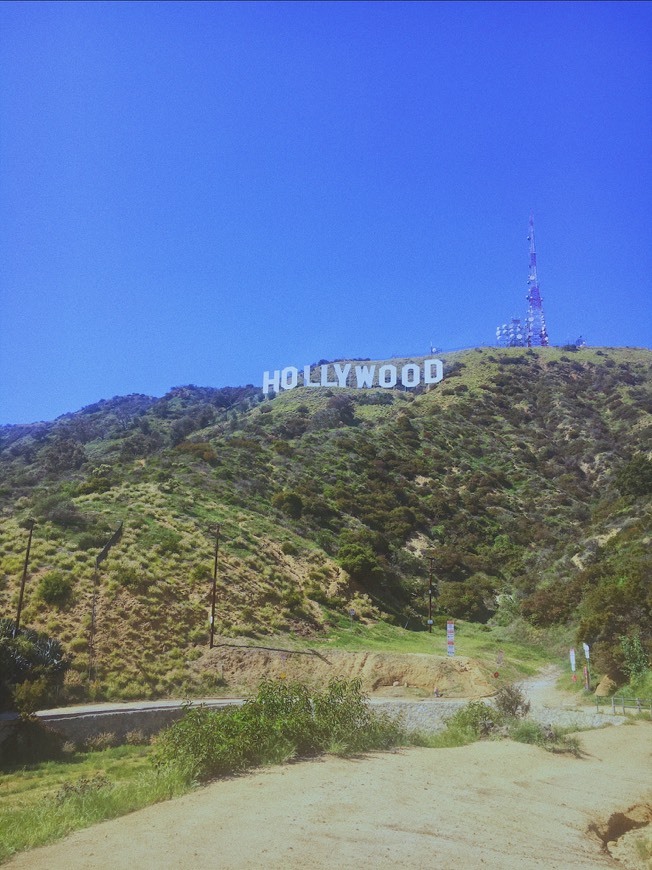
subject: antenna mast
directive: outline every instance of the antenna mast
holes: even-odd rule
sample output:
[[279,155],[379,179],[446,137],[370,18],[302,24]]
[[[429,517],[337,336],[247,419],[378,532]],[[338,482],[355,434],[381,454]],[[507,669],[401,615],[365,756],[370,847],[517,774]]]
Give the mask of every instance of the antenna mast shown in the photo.
[[528,347],[537,346],[548,346],[549,342],[543,311],[542,302],[538,283],[537,272],[533,213],[529,220],[529,267],[527,300],[528,304],[528,312],[526,320],[526,339]]

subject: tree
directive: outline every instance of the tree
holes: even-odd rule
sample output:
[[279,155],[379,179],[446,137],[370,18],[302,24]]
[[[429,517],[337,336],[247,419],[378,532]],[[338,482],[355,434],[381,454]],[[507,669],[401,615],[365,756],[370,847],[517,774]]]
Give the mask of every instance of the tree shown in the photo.
[[301,498],[296,492],[287,491],[285,492],[277,493],[273,496],[272,501],[273,506],[293,519],[300,519],[303,511],[303,503]]
[[368,585],[378,583],[383,577],[382,567],[376,555],[370,547],[357,543],[348,543],[340,547],[338,557],[341,567],[350,575],[352,579]]
[[652,461],[643,455],[639,454],[632,458],[621,470],[617,476],[617,484],[621,491],[625,494],[636,496],[648,495],[652,493]]

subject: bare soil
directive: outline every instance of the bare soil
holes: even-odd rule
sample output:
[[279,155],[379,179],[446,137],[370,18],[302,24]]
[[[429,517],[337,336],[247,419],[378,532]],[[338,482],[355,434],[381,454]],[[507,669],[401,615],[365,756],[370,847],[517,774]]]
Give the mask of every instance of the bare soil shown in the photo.
[[550,754],[536,747],[504,741],[479,743],[449,750],[411,749],[347,760],[332,757],[277,767],[211,784],[184,797],[76,833],[57,844],[20,855],[7,865],[17,870],[129,870],[133,867],[156,870],[201,870],[218,867],[222,870],[360,868],[424,867],[565,870],[572,868],[643,867],[633,847],[616,862],[609,851],[632,817],[645,825],[652,817],[651,768],[652,726],[641,722],[632,725],[581,733],[584,754],[581,759]]
[[451,698],[476,698],[490,695],[496,690],[495,681],[488,668],[475,660],[461,656],[450,658],[428,654],[408,654],[377,652],[354,652],[331,649],[299,651],[269,647],[250,647],[231,641],[227,641],[208,651],[189,667],[197,674],[210,674],[224,679],[232,692],[246,694],[255,691],[263,678],[297,680],[314,686],[324,686],[332,677],[360,678],[364,692],[392,697],[431,696],[436,688],[444,695]]

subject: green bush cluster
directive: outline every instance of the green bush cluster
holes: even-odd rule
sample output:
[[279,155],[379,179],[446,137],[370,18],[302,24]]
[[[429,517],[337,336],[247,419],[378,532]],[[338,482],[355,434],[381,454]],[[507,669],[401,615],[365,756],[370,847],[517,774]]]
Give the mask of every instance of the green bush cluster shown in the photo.
[[155,763],[160,767],[173,767],[181,770],[188,779],[206,780],[212,777],[230,774],[263,764],[278,763],[297,756],[313,756],[326,752],[348,755],[372,749],[382,749],[405,741],[404,731],[396,721],[371,711],[360,689],[360,681],[332,680],[324,691],[312,690],[304,684],[279,681],[264,681],[255,697],[240,707],[217,712],[201,707],[188,707],[182,719],[162,734],[155,749]]
[[272,497],[272,505],[293,519],[300,519],[303,511],[303,502],[301,498],[297,493],[289,491],[277,493]]
[[44,602],[61,607],[65,605],[71,598],[73,585],[71,576],[60,571],[50,571],[41,577],[38,587],[38,595]]
[[491,705],[478,701],[471,702],[460,709],[448,719],[446,731],[436,740],[436,744],[442,746],[462,745],[483,738],[498,736],[507,736],[515,741],[535,744],[549,751],[568,753],[578,756],[580,752],[579,741],[575,736],[565,734],[563,730],[550,726],[545,726],[526,718],[531,705],[520,687],[512,684],[507,684],[498,691]]
[[452,731],[459,732],[470,740],[488,736],[495,729],[504,724],[505,718],[501,712],[480,701],[473,701],[466,705],[451,716],[447,723],[447,728]]
[[577,757],[581,756],[580,740],[574,735],[565,734],[563,730],[554,726],[547,726],[531,720],[513,720],[509,726],[509,737],[518,742],[536,745],[550,752],[571,754]]
[[4,618],[0,622],[0,711],[11,709],[16,705],[15,691],[21,685],[23,694],[31,702],[36,702],[32,689],[24,684],[33,684],[40,701],[62,684],[68,663],[60,643],[44,634],[22,626],[14,639],[14,621]]

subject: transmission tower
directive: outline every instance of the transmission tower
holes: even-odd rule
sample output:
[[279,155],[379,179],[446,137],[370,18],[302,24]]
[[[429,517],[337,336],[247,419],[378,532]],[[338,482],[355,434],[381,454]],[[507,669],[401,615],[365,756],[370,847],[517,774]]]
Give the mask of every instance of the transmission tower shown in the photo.
[[534,219],[531,213],[529,223],[529,269],[527,302],[528,300],[528,311],[526,319],[526,342],[528,347],[537,346],[548,346],[549,342],[543,311],[542,301],[539,288],[537,275],[534,227]]

